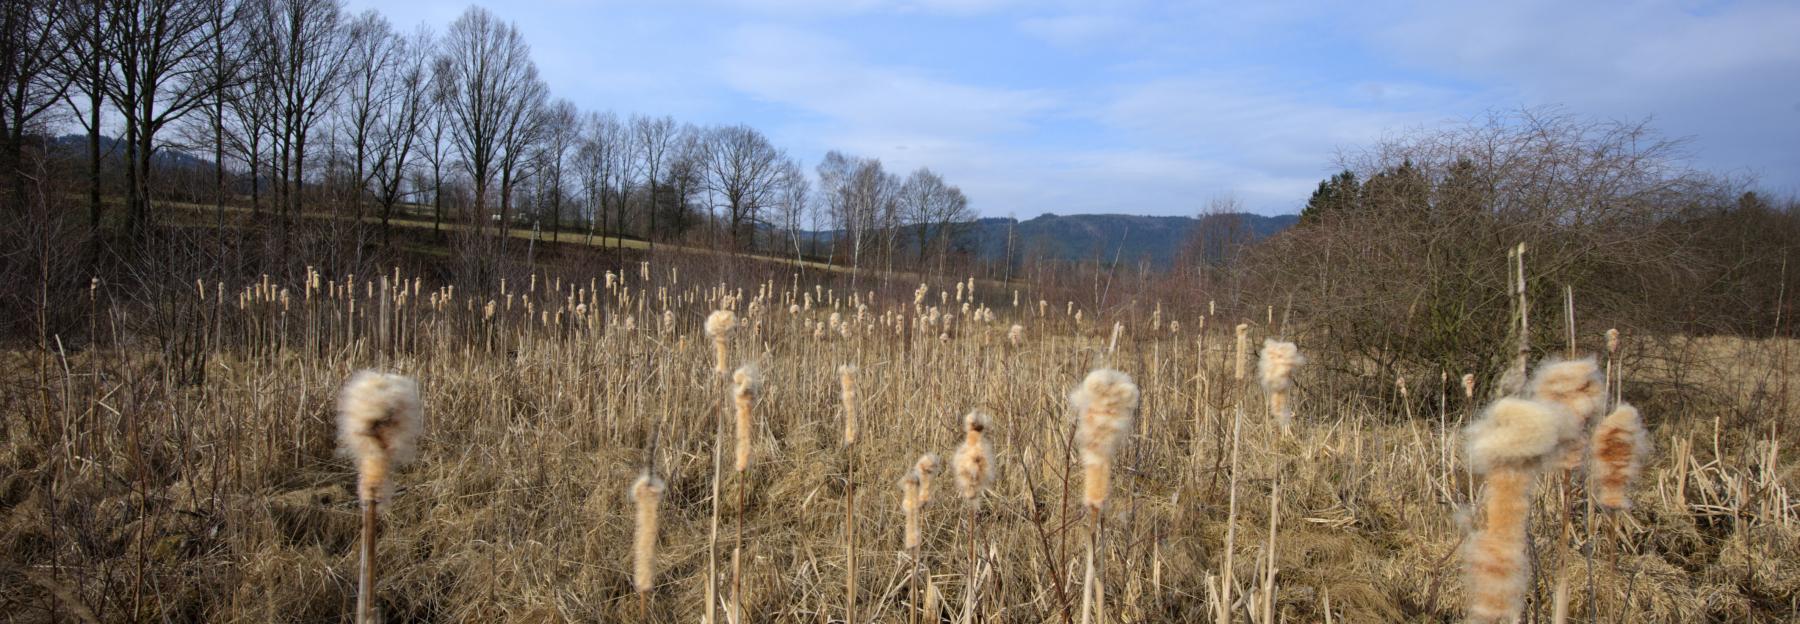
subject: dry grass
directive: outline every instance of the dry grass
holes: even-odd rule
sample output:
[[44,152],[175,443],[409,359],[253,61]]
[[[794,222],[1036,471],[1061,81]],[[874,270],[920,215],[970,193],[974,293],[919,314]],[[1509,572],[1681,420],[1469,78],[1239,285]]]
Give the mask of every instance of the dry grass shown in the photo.
[[[1141,390],[1141,408],[1119,450],[1105,513],[1105,602],[1108,621],[1211,621],[1210,594],[1231,597],[1221,610],[1235,621],[1460,621],[1467,600],[1456,562],[1474,489],[1458,449],[1470,407],[1457,389],[1415,387],[1414,419],[1399,403],[1296,375],[1293,402],[1301,407],[1289,437],[1245,427],[1233,441],[1233,403],[1249,395],[1247,421],[1264,415],[1240,352],[1259,328],[1165,310],[1160,321],[1199,329],[1181,333],[1056,302],[1008,308],[1008,294],[985,285],[969,311],[940,294],[881,301],[803,284],[676,284],[656,270],[574,284],[545,278],[492,293],[437,292],[419,286],[255,284],[195,303],[182,339],[202,346],[203,363],[187,368],[154,342],[127,335],[83,353],[13,352],[0,362],[5,418],[0,460],[0,612],[21,623],[92,616],[101,621],[340,622],[355,605],[358,520],[355,465],[334,452],[333,401],[350,372],[371,366],[417,378],[426,409],[417,461],[399,471],[380,542],[379,611],[400,621],[621,621],[696,622],[707,612],[708,589],[731,581],[707,576],[716,450],[735,444],[730,400],[702,322],[716,306],[736,309],[731,362],[756,361],[763,379],[749,436],[757,456],[742,476],[755,486],[717,500],[724,517],[744,517],[743,619],[824,623],[845,612],[848,528],[858,529],[856,609],[860,621],[906,622],[909,607],[926,604],[923,621],[961,620],[967,586],[979,587],[986,622],[1058,622],[1077,614],[1086,523],[1076,490],[1082,477],[1063,393],[1097,365],[1127,372]],[[1720,369],[1664,370],[1621,359],[1626,397],[1643,408],[1651,446],[1628,510],[1594,515],[1593,584],[1575,583],[1572,612],[1633,621],[1783,621],[1793,617],[1800,582],[1800,509],[1789,496],[1797,471],[1783,453],[1795,434],[1771,415],[1790,413],[1779,363],[1731,355],[1777,352],[1767,344],[1679,338],[1633,341],[1626,349],[1685,349],[1718,357]],[[996,480],[977,506],[922,507],[917,590],[911,590],[899,488],[868,488],[848,527],[838,365],[857,366],[857,484],[897,483],[925,451],[949,455],[963,439],[962,414],[987,411]],[[649,464],[664,481],[653,583],[642,603],[633,588],[636,509],[625,493]],[[1526,612],[1548,614],[1550,578],[1588,575],[1585,558],[1572,557],[1531,577]],[[1542,483],[1528,505],[1534,527],[1553,526],[1558,500]],[[1529,546],[1545,568],[1556,531],[1534,530]],[[975,567],[967,564],[969,509],[979,530]],[[1207,585],[1228,556],[1232,566],[1223,593]],[[1456,379],[1463,371],[1418,371],[1413,379]],[[1308,353],[1321,372],[1338,355]],[[97,310],[99,325],[125,311]],[[1306,350],[1304,330],[1285,331]],[[1015,322],[1030,340],[1008,339]]]

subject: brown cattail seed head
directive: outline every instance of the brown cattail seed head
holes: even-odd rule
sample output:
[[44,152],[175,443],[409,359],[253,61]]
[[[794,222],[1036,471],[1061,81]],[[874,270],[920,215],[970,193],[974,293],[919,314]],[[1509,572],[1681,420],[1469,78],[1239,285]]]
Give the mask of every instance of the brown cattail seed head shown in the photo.
[[1648,451],[1648,437],[1638,410],[1628,404],[1621,404],[1598,424],[1592,436],[1592,465],[1589,471],[1596,502],[1607,509],[1624,510],[1630,507],[1629,486],[1640,475],[1642,458]]
[[932,490],[931,486],[933,478],[939,470],[940,459],[935,453],[926,453],[919,456],[914,465],[914,470],[919,476],[919,502],[922,506],[931,500]]
[[1576,435],[1565,441],[1562,456],[1562,469],[1571,470],[1580,466],[1586,440],[1584,434],[1590,419],[1597,416],[1605,401],[1605,387],[1600,370],[1593,357],[1572,360],[1550,360],[1539,366],[1529,385],[1530,396],[1537,400],[1560,405],[1571,420]]
[[1084,470],[1084,502],[1090,509],[1099,510],[1109,495],[1112,462],[1120,440],[1130,432],[1133,413],[1138,405],[1139,389],[1125,373],[1108,368],[1092,371],[1070,396],[1070,403],[1077,415],[1077,441]]
[[749,467],[753,428],[752,409],[759,380],[756,370],[750,366],[744,366],[735,371],[732,378],[733,382],[732,393],[735,409],[735,471],[744,472]]
[[902,493],[901,507],[904,515],[904,547],[910,549],[919,547],[921,541],[921,535],[919,517],[919,512],[923,504],[920,495],[922,476],[916,466],[908,470],[899,483]]
[[964,417],[965,440],[956,452],[953,463],[960,498],[971,502],[992,484],[995,468],[991,446],[985,439],[985,434],[991,426],[991,418],[984,412],[978,410],[971,412]]
[[1606,331],[1606,348],[1609,354],[1613,354],[1617,352],[1620,344],[1620,332],[1615,328],[1611,328]]
[[648,592],[654,586],[654,562],[659,523],[659,509],[661,500],[666,488],[663,481],[646,470],[633,484],[630,493],[636,508],[636,522],[634,534],[634,565],[633,584],[636,592]]
[[1465,373],[1461,378],[1461,383],[1463,390],[1466,399],[1472,399],[1474,395],[1476,379],[1474,375]]
[[858,395],[856,385],[856,379],[857,367],[853,365],[843,365],[838,368],[840,383],[840,394],[844,412],[844,423],[843,440],[845,445],[854,445],[858,438],[859,429],[858,422]]
[[1508,397],[1498,400],[1487,408],[1479,419],[1465,430],[1468,460],[1475,473],[1485,474],[1499,467],[1534,472],[1562,445],[1580,433],[1564,409],[1553,403]]
[[1008,335],[1008,340],[1011,345],[1015,347],[1021,346],[1024,338],[1024,327],[1018,324],[1014,324],[1009,328]]
[[392,469],[411,461],[416,451],[416,442],[422,430],[422,406],[416,383],[408,377],[365,370],[351,376],[340,394],[338,420],[340,446],[357,460],[359,473],[358,496],[364,503],[384,501],[391,493],[390,473]]
[[705,322],[705,332],[713,340],[715,351],[715,372],[723,376],[728,370],[727,363],[727,341],[730,334],[736,327],[736,314],[729,310],[716,310],[709,315]]
[[1259,356],[1257,369],[1261,386],[1268,396],[1270,413],[1285,430],[1290,426],[1293,414],[1290,397],[1293,371],[1307,362],[1294,343],[1267,339]]

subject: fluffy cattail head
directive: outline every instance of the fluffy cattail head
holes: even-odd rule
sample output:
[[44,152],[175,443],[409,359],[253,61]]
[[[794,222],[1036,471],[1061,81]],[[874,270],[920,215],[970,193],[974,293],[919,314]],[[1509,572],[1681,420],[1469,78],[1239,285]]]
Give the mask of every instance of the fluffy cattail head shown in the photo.
[[1617,353],[1620,343],[1620,332],[1615,328],[1611,328],[1606,331],[1606,348],[1609,354]]
[[1533,399],[1560,405],[1571,420],[1576,435],[1564,442],[1560,466],[1567,471],[1580,467],[1586,440],[1584,434],[1591,419],[1597,416],[1605,401],[1605,385],[1595,358],[1589,357],[1575,360],[1549,360],[1540,366],[1530,381],[1529,390]]
[[913,470],[919,477],[919,504],[924,505],[930,501],[932,491],[931,486],[933,478],[939,469],[940,459],[935,453],[924,453],[915,462]]
[[1284,391],[1292,386],[1291,376],[1293,371],[1307,362],[1294,343],[1267,339],[1259,356],[1257,368],[1262,387],[1269,392]]
[[1476,380],[1474,374],[1464,374],[1461,378],[1461,383],[1463,390],[1466,399],[1472,399],[1474,395]]
[[1015,347],[1021,346],[1024,338],[1024,327],[1019,324],[1012,324],[1008,332],[1008,340],[1011,345]]
[[1552,359],[1540,365],[1530,381],[1529,392],[1533,399],[1560,404],[1576,421],[1578,427],[1584,427],[1587,420],[1597,414],[1604,401],[1604,381],[1594,357],[1572,360]]
[[857,418],[858,396],[856,385],[856,379],[857,367],[853,365],[842,365],[838,369],[840,381],[840,394],[844,412],[844,426],[843,439],[845,445],[854,445],[857,440],[859,431]]
[[735,409],[735,470],[739,472],[745,471],[749,467],[753,429],[752,409],[760,380],[754,367],[746,365],[737,369],[732,376],[733,384],[732,393]]
[[713,341],[715,349],[715,372],[723,376],[728,370],[727,363],[727,339],[737,325],[735,312],[721,309],[711,313],[705,321],[705,332]]
[[1638,410],[1628,404],[1621,404],[1598,424],[1592,436],[1593,453],[1590,474],[1596,501],[1603,507],[1616,511],[1630,508],[1629,487],[1641,472],[1641,460],[1648,450],[1648,437]]
[[1508,397],[1500,399],[1488,407],[1479,419],[1465,430],[1468,461],[1475,472],[1485,474],[1496,468],[1510,468],[1527,471],[1537,470],[1561,445],[1580,434],[1573,421],[1559,405],[1540,401]]
[[412,460],[416,450],[416,442],[422,430],[422,406],[416,382],[407,377],[364,369],[352,376],[342,390],[339,399],[338,422],[340,446],[357,460],[359,472],[358,495],[363,502],[383,501],[391,493],[390,472],[394,468]]
[[977,410],[966,415],[964,419],[965,441],[957,450],[954,460],[955,476],[960,496],[966,501],[972,501],[992,484],[995,468],[992,450],[984,435],[991,426],[991,418],[984,412]]
[[1077,439],[1084,468],[1084,501],[1092,509],[1100,508],[1109,494],[1111,465],[1119,442],[1130,431],[1132,416],[1139,402],[1139,389],[1125,373],[1109,369],[1100,369],[1091,372],[1070,396],[1070,402],[1077,415]]
[[904,515],[904,546],[909,549],[918,547],[921,543],[921,534],[918,514],[923,504],[920,495],[923,477],[916,466],[906,472],[899,483],[902,493],[901,507]]
[[659,509],[661,500],[666,488],[662,481],[646,469],[632,485],[630,493],[636,508],[636,522],[634,534],[634,565],[633,584],[636,592],[648,592],[654,586],[654,562],[659,523]]

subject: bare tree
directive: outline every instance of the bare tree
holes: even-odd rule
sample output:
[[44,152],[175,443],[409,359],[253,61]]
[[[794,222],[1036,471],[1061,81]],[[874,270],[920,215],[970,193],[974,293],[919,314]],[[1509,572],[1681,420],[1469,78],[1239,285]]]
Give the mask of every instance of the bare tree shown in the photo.
[[562,230],[563,201],[566,195],[567,164],[572,161],[571,154],[577,147],[580,137],[579,117],[575,106],[567,100],[559,99],[542,109],[540,123],[542,138],[538,146],[537,160],[540,171],[539,176],[544,195],[548,196],[547,206],[537,206],[540,210],[548,208],[553,233]]
[[649,190],[648,230],[645,237],[653,250],[657,231],[656,206],[658,194],[659,177],[664,174],[670,153],[676,145],[676,124],[671,117],[653,117],[633,116],[630,131],[638,169],[643,175]]
[[[59,69],[70,81],[69,89],[65,91],[67,101],[87,135],[87,162],[89,222],[90,231],[97,231],[102,217],[100,128],[102,111],[107,95],[107,87],[111,74],[111,57],[107,51],[113,26],[111,0],[61,0],[59,36],[65,44],[64,53],[59,60]],[[84,102],[76,102],[77,94]]]
[[255,49],[265,57],[260,62],[275,100],[272,140],[275,191],[280,216],[280,257],[286,257],[291,221],[303,215],[307,149],[311,133],[331,108],[342,87],[351,47],[345,43],[340,0],[260,0],[255,15]]
[[129,230],[137,235],[146,231],[151,215],[149,175],[156,147],[156,133],[208,101],[215,84],[205,78],[207,52],[220,34],[211,18],[216,0],[118,0],[112,4],[108,45],[115,74],[109,81],[107,93],[125,121],[127,153],[127,210]]
[[791,247],[797,262],[803,259],[799,233],[809,206],[810,182],[799,163],[790,159],[783,159],[779,167],[775,207],[781,232],[784,237],[784,247]]
[[67,7],[59,2],[25,2],[9,1],[0,6],[0,174],[6,178],[8,204],[23,211],[25,182],[22,168],[27,129],[60,102],[69,87],[69,77],[57,69],[68,44],[63,36],[61,12]]
[[395,78],[407,52],[404,40],[394,32],[388,21],[377,12],[369,10],[349,20],[347,27],[348,55],[341,115],[343,138],[349,149],[348,159],[351,167],[352,200],[356,221],[359,225],[364,215],[365,199],[375,172],[383,167],[373,166],[385,147],[378,143],[387,138],[380,133],[395,101],[403,95],[402,83]]
[[534,138],[537,109],[547,95],[523,36],[513,24],[501,20],[482,7],[471,6],[451,25],[437,59],[436,75],[444,90],[451,137],[464,169],[473,185],[476,226],[478,234],[493,217],[488,207],[495,176],[499,176],[501,250],[505,248],[506,229],[510,226],[514,177],[524,157],[524,148]]
[[576,153],[576,166],[584,201],[589,212],[588,243],[596,233],[605,235],[611,232],[607,224],[615,206],[620,208],[618,226],[622,234],[624,196],[627,189],[627,170],[630,160],[625,127],[613,112],[590,113],[581,123],[579,143]]
[[396,41],[396,54],[399,60],[385,80],[391,93],[377,119],[374,131],[376,154],[373,170],[374,193],[379,206],[384,246],[389,242],[391,219],[397,206],[404,197],[403,182],[422,153],[435,149],[435,137],[429,136],[427,122],[437,117],[429,64],[435,47],[435,36],[428,28],[420,27],[411,38]]
[[938,255],[938,271],[942,273],[944,261],[949,253],[949,246],[958,229],[973,221],[974,213],[969,209],[967,199],[960,188],[946,184],[942,177],[927,168],[922,168],[909,175],[899,189],[899,201],[906,226],[913,229],[918,246],[917,261],[922,270],[927,265],[928,255],[934,252]]
[[759,132],[747,126],[738,125],[717,128],[708,132],[705,161],[708,188],[725,207],[729,237],[736,249],[748,249],[754,246],[755,226],[763,209],[777,203],[786,157]]

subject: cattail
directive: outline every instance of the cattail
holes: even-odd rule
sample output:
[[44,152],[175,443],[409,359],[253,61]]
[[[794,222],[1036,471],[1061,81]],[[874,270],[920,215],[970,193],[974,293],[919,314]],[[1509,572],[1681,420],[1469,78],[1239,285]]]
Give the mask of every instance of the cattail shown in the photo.
[[1570,418],[1576,435],[1565,441],[1561,460],[1563,469],[1570,470],[1581,466],[1584,438],[1581,433],[1585,432],[1589,420],[1597,415],[1605,400],[1605,386],[1596,361],[1590,357],[1573,360],[1549,360],[1539,367],[1530,381],[1529,392],[1533,399],[1556,404],[1562,407],[1566,417]]
[[1590,474],[1597,502],[1606,509],[1623,510],[1630,508],[1628,493],[1629,485],[1640,475],[1642,458],[1648,450],[1648,438],[1638,410],[1628,404],[1621,404],[1598,424],[1592,436],[1593,454]]
[[1261,385],[1268,397],[1269,410],[1284,431],[1290,429],[1293,415],[1289,394],[1292,387],[1292,374],[1295,369],[1305,364],[1306,360],[1294,343],[1267,339],[1258,359],[1258,373]]
[[1620,332],[1615,327],[1607,330],[1605,334],[1606,340],[1606,348],[1609,354],[1616,353],[1620,345]]
[[664,482],[646,469],[631,487],[630,494],[636,506],[636,523],[634,537],[634,572],[633,581],[635,590],[640,593],[648,592],[654,586],[654,562],[659,523],[659,507],[666,488]]
[[840,395],[844,411],[844,424],[843,439],[845,445],[854,445],[858,437],[857,398],[856,379],[857,367],[853,365],[843,365],[838,368],[840,380]]
[[1476,379],[1474,374],[1467,373],[1461,376],[1461,383],[1464,393],[1466,399],[1473,399],[1474,395]]
[[1486,527],[1474,535],[1464,553],[1470,600],[1468,615],[1472,622],[1515,622],[1522,609],[1530,578],[1526,531],[1533,480],[1564,442],[1578,434],[1573,421],[1558,404],[1505,397],[1487,408],[1480,420],[1466,428],[1468,462],[1474,471],[1486,476],[1487,490],[1485,502]]
[[953,460],[956,480],[960,497],[971,502],[992,484],[994,476],[993,452],[990,445],[984,438],[986,430],[991,427],[991,418],[984,412],[978,410],[968,413],[964,418],[965,440],[956,452]]
[[1008,339],[1011,345],[1015,347],[1021,346],[1024,338],[1024,327],[1018,324],[1014,324],[1009,328],[1008,335]]
[[920,519],[918,513],[924,503],[921,499],[921,490],[923,477],[917,467],[907,470],[906,474],[899,482],[902,492],[901,508],[904,515],[904,547],[910,550],[919,547],[921,543]]
[[736,326],[736,314],[729,310],[716,310],[709,315],[705,322],[705,333],[713,340],[715,355],[715,372],[723,376],[728,370],[726,363],[728,358],[727,349],[727,341],[730,334]]
[[733,383],[732,392],[735,408],[735,471],[742,473],[749,467],[753,426],[752,409],[759,381],[756,369],[747,365],[737,369],[732,376]]
[[1112,461],[1121,438],[1129,434],[1133,413],[1138,405],[1139,389],[1125,373],[1109,369],[1100,369],[1091,372],[1070,396],[1069,401],[1077,416],[1077,441],[1084,470],[1084,503],[1095,512],[1103,506],[1109,492]]
[[1248,331],[1250,326],[1246,323],[1241,323],[1236,326],[1235,379],[1241,381],[1246,377],[1247,367]]
[[923,505],[930,502],[932,492],[931,483],[938,470],[940,461],[938,456],[933,453],[924,453],[915,461],[914,470],[919,474],[919,504]]
[[416,383],[407,377],[364,370],[351,377],[339,396],[339,444],[357,460],[359,473],[358,495],[365,502],[385,501],[391,492],[390,475],[392,469],[412,460],[416,450],[415,445],[422,428],[422,407]]
[[356,622],[374,622],[373,599],[375,580],[374,559],[378,505],[391,495],[391,470],[413,459],[416,449],[416,441],[422,429],[422,406],[416,383],[408,377],[365,370],[352,375],[340,394],[338,420],[340,446],[358,460],[358,492],[362,507],[361,544]]

